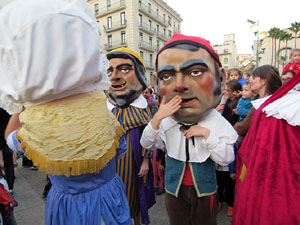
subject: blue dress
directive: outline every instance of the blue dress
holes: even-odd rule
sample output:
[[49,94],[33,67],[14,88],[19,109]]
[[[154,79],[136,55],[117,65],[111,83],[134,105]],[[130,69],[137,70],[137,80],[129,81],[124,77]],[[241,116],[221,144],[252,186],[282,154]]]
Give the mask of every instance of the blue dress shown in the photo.
[[132,223],[129,211],[128,201],[125,192],[124,186],[122,181],[116,173],[116,169],[117,157],[127,149],[125,137],[123,136],[120,140],[120,145],[117,151],[117,156],[112,159],[98,174],[87,174],[76,176],[69,176],[71,177],[50,175],[49,176],[52,183],[52,187],[48,194],[45,209],[45,225],[127,225],[131,225]]

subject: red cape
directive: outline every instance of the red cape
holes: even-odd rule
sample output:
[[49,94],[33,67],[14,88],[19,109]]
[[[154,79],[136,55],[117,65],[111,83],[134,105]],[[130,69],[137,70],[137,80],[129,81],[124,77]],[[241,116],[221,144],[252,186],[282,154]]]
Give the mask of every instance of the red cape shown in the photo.
[[[237,179],[236,183],[237,193],[234,205],[233,225],[296,225],[300,224],[300,126],[292,126],[285,120],[272,117],[268,117],[262,112],[262,108],[286,94],[291,89],[300,82],[300,72],[295,77],[277,91],[262,105],[254,112],[249,130],[238,153],[237,164]],[[243,181],[239,179],[242,172],[242,167],[246,168],[246,174]]]

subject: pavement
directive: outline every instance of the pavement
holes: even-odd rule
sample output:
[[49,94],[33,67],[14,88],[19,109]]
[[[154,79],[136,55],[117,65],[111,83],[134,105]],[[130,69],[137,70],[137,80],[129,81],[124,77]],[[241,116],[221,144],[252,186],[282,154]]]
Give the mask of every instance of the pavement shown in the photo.
[[[19,205],[14,209],[14,214],[18,225],[44,225],[44,216],[45,200],[43,200],[42,195],[43,189],[46,183],[46,174],[42,172],[38,171],[31,170],[30,168],[23,168],[21,165],[21,159],[18,159],[19,167],[15,169],[15,173],[16,179],[14,187],[15,198],[18,202]],[[164,194],[156,197],[156,203],[149,211],[151,225],[169,225],[169,222],[166,210],[164,199]],[[231,218],[226,215],[227,211],[227,207],[223,207],[223,209],[219,212],[217,220],[219,225],[231,225]]]

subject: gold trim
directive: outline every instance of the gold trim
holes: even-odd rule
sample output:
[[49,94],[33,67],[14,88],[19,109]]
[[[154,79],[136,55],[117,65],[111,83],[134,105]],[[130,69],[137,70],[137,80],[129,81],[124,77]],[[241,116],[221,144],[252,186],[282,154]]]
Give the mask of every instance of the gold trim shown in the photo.
[[241,173],[239,178],[241,181],[242,183],[244,181],[246,174],[247,169],[245,164],[243,164]]
[[186,167],[186,163],[184,163],[184,168],[183,168],[181,176],[179,182],[178,187],[176,189],[175,196],[178,197],[178,195],[180,188],[182,184],[182,182],[184,175]]

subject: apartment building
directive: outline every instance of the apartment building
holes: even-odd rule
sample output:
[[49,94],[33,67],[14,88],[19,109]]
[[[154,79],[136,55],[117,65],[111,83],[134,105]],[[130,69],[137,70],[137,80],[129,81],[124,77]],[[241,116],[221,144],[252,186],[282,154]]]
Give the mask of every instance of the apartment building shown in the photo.
[[157,52],[172,36],[176,32],[180,33],[182,20],[179,14],[162,0],[88,0],[89,4],[94,11],[95,16],[98,23],[100,38],[100,43],[103,50],[107,52],[120,47],[127,47],[134,50],[140,54],[144,61],[147,69],[146,75],[147,83],[152,83],[152,77],[155,70],[155,61]]
[[237,48],[235,44],[235,34],[227,34],[225,35],[224,36],[224,43],[221,45],[213,45],[213,47],[218,54],[219,54],[221,63],[222,63],[224,69],[227,70],[231,68],[233,68],[238,67],[237,54]]

